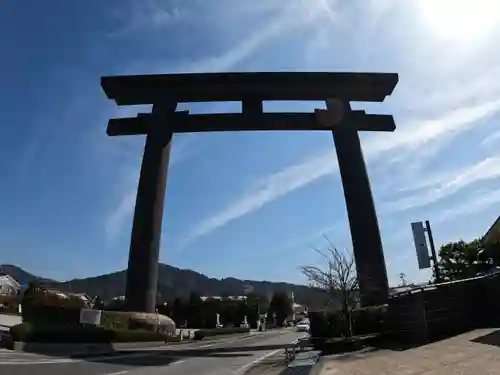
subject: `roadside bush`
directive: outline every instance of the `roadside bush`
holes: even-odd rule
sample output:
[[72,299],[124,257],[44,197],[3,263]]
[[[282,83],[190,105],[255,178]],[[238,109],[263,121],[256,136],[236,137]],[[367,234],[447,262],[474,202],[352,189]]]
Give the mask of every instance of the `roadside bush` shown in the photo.
[[4,295],[0,295],[0,313],[14,314],[18,314],[19,302],[19,300],[17,296]]
[[232,334],[245,333],[249,333],[250,330],[248,328],[232,327],[223,327],[225,328],[203,329],[199,330],[194,333],[194,338],[198,340],[200,340],[204,338],[205,337],[210,337],[222,335]]
[[12,315],[16,315],[20,316],[18,309],[13,307],[8,306],[6,307],[0,307],[0,314]]
[[99,343],[122,342],[130,342],[167,341],[167,336],[161,333],[141,330],[116,330],[93,326],[77,326],[69,327],[55,326],[51,327],[35,326],[28,323],[22,323],[11,327],[10,331],[13,341],[32,342],[59,343]]
[[342,337],[349,336],[348,332],[349,332],[348,326],[344,316],[341,311],[336,311],[327,313],[328,336],[325,337]]
[[[345,336],[347,331],[347,326],[343,314],[339,311],[328,312],[321,311],[317,312],[309,312],[310,327],[311,337],[322,338],[328,338]],[[387,305],[373,306],[351,310],[352,327],[354,335],[362,335],[374,333],[380,333],[385,330],[384,326],[387,312]]]
[[311,337],[317,338],[322,337],[328,337],[328,323],[325,311],[309,311],[308,315],[310,323],[310,333]]
[[101,313],[101,326],[108,329],[129,329],[129,317],[128,313],[119,311],[111,311],[103,310]]
[[33,324],[31,325],[52,326],[54,325],[71,326],[79,325],[80,315],[80,308],[66,308],[58,306],[45,306],[36,304],[36,305],[23,306],[22,313],[23,322]]
[[387,305],[380,305],[378,306],[371,306],[357,309],[353,309],[351,313],[353,326],[353,330],[355,335],[361,335],[375,333],[382,333],[385,329],[385,323],[387,315]]

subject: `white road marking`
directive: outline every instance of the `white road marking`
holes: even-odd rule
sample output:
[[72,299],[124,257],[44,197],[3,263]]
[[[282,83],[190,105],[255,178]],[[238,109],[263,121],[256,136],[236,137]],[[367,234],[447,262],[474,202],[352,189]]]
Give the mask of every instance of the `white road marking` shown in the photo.
[[76,362],[76,360],[72,359],[57,359],[55,360],[39,360],[27,362],[28,361],[2,361],[1,360],[0,365],[31,365],[50,364],[69,363]]
[[188,361],[186,360],[179,360],[177,361],[173,361],[175,362],[171,363],[171,365],[175,364],[179,364]]
[[120,371],[118,372],[108,373],[105,375],[121,375],[126,374],[129,372],[127,371]]
[[25,361],[0,361],[0,365],[28,365],[51,364],[72,363],[76,362],[91,361],[97,360],[103,362],[111,361],[116,359],[133,358],[151,356],[158,356],[163,354],[160,350],[159,352],[141,353],[130,354],[126,355],[108,356],[100,356],[80,358],[62,358],[42,360],[37,360],[36,358],[32,358],[33,360],[29,362]]
[[283,349],[278,349],[263,355],[265,356],[260,357],[257,359],[233,371],[233,373],[239,372],[240,371],[245,370],[253,365],[254,365],[267,358],[281,351]]

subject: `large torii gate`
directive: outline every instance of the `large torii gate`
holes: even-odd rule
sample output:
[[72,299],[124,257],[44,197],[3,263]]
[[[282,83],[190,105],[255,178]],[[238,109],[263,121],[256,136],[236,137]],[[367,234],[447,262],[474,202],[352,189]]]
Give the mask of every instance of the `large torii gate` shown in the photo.
[[[157,288],[159,251],[169,158],[173,133],[217,131],[292,130],[315,130],[332,131],[346,203],[361,295],[361,305],[386,303],[388,293],[388,281],[379,227],[371,190],[359,138],[358,131],[395,131],[395,124],[392,115],[380,115],[351,110],[350,101],[382,102],[395,89],[399,75],[390,73],[214,73],[101,77],[101,85],[108,98],[114,100],[118,106],[152,104],[152,113],[130,118],[110,119],[106,132],[109,136],[128,135],[147,135],[140,175],[133,222],[126,286],[126,308],[131,311],[154,311]],[[184,102],[211,102],[216,101],[241,101],[243,113],[215,114],[191,114],[187,111],[176,111],[177,104]],[[317,110],[313,113],[263,113],[263,101],[326,101],[328,110]]]

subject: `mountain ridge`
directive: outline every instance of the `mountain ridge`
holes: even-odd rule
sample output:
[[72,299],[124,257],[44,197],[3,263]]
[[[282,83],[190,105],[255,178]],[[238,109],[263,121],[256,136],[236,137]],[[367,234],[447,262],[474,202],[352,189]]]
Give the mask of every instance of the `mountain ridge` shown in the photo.
[[[324,291],[304,285],[282,282],[247,280],[230,277],[218,279],[210,277],[192,270],[179,268],[165,264],[159,262],[158,289],[162,299],[171,300],[177,297],[185,298],[192,292],[207,296],[245,295],[250,290],[260,295],[266,296],[275,292],[294,293],[295,301],[309,307],[322,307],[327,299]],[[49,286],[67,292],[73,292],[86,293],[92,296],[98,295],[105,300],[114,297],[124,295],[126,276],[126,269],[106,274],[84,278],[59,281],[49,279],[34,275],[15,265],[5,264],[0,266],[1,271],[10,275],[22,285],[34,281],[40,281]]]

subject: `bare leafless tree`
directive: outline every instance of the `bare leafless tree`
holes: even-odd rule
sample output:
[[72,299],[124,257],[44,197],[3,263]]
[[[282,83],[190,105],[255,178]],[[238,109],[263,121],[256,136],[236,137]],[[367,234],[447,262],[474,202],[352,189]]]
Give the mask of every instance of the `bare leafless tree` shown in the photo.
[[331,296],[332,300],[336,299],[340,297],[342,308],[342,314],[346,325],[347,335],[352,337],[352,326],[350,309],[355,299],[355,296],[358,289],[358,282],[354,258],[352,253],[338,250],[326,236],[325,237],[329,245],[325,252],[313,247],[313,249],[325,259],[325,266],[320,267],[309,265],[299,267],[301,272],[307,277],[311,285],[324,290]]

